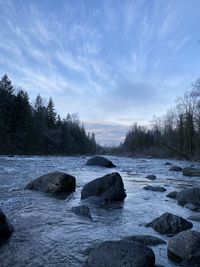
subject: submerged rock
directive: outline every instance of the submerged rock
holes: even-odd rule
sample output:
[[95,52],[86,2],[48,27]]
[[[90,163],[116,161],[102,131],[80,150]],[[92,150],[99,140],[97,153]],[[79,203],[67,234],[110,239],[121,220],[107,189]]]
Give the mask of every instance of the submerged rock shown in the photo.
[[194,187],[192,188],[188,188],[184,189],[177,194],[177,201],[179,205],[184,206],[188,203],[192,204],[198,208],[200,208],[200,188],[198,187]]
[[92,219],[91,212],[90,213],[90,208],[84,205],[80,206],[74,207],[72,207],[72,212],[79,216],[81,216],[85,217],[89,219]]
[[110,266],[119,267],[155,267],[155,257],[154,253],[152,249],[138,242],[121,240],[122,241],[106,241],[102,243],[90,253],[83,267],[112,267]]
[[87,198],[91,196],[101,197],[106,203],[116,201],[122,201],[125,199],[126,195],[122,178],[118,172],[109,174],[91,181],[85,185],[81,191],[81,198],[83,199]]
[[183,168],[182,171],[184,176],[200,176],[200,167],[185,167],[187,168]]
[[164,165],[168,166],[173,164],[169,162],[166,162]]
[[184,207],[185,208],[189,209],[193,211],[198,211],[198,207],[195,205],[191,203],[186,203]]
[[60,172],[53,172],[46,174],[36,179],[29,183],[25,186],[25,189],[43,191],[43,192],[58,193],[70,193],[74,191],[75,191],[76,183],[76,178],[66,173]]
[[[180,233],[176,235],[169,240],[167,249],[168,251],[168,257],[172,260],[180,259],[183,260],[189,260],[198,261],[199,263],[200,257],[200,233],[196,231],[192,230],[188,230]],[[192,265],[188,265],[186,266],[190,266]]]
[[154,175],[148,175],[144,178],[151,180],[155,180],[157,177]]
[[170,171],[172,171],[181,172],[182,170],[182,168],[176,165],[175,165],[171,166],[172,167],[168,170]]
[[150,235],[131,235],[133,236],[128,236],[123,238],[122,240],[135,241],[147,246],[155,246],[160,244],[164,244],[167,242],[157,237]]
[[116,167],[116,165],[114,165],[111,161],[104,157],[100,156],[95,156],[91,158],[86,162],[86,165],[91,165],[105,167],[109,168]]
[[145,190],[149,190],[159,192],[164,192],[167,190],[163,187],[157,186],[146,185],[148,186],[144,186],[143,189]]
[[189,220],[196,221],[200,221],[200,213],[198,213],[193,215],[192,215],[187,218]]
[[11,236],[13,231],[14,231],[14,229],[10,223],[9,222],[6,216],[2,211],[0,208],[0,242],[3,241]]
[[178,191],[177,193],[177,191],[173,191],[166,195],[168,198],[176,199]]
[[171,214],[166,212],[159,217],[156,218],[151,222],[145,225],[148,227],[152,227],[155,230],[159,232],[160,234],[173,235],[174,235],[182,231],[190,229],[193,227],[193,224],[185,219],[176,215]]

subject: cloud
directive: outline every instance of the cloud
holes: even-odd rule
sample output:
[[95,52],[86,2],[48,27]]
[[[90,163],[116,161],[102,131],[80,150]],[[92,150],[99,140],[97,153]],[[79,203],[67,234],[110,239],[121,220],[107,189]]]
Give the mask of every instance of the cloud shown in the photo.
[[[194,38],[198,39],[198,21],[199,17],[198,10],[199,5],[198,1],[170,1],[125,0],[122,6],[120,1],[63,1],[51,1],[45,0],[40,3],[33,0],[28,1],[0,0],[1,13],[0,20],[0,73],[8,73],[16,84],[25,88],[33,99],[39,93],[46,98],[52,96],[55,100],[58,111],[63,117],[69,112],[79,112],[81,120],[87,121],[90,129],[96,131],[98,138],[104,143],[119,142],[125,133],[126,127],[134,122],[147,124],[154,114],[160,115],[172,105],[176,96],[181,95],[199,75],[199,62],[196,55],[200,54],[198,43],[194,44]],[[95,120],[99,124],[94,126]]]
[[103,145],[110,146],[116,146],[123,142],[125,135],[126,134],[129,127],[126,126],[122,124],[117,124],[110,122],[84,122],[84,124],[86,128],[86,130],[90,132],[94,132],[96,137],[96,141],[101,144]]

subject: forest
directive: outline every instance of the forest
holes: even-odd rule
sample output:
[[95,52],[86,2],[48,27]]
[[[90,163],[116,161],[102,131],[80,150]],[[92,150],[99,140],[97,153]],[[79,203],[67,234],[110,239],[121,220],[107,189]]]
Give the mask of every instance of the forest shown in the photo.
[[197,79],[192,85],[190,90],[185,92],[183,96],[177,98],[175,106],[168,110],[164,116],[160,117],[154,117],[154,118],[149,126],[141,126],[135,123],[132,126],[128,132],[123,143],[114,151],[120,153],[128,153],[131,155],[146,155],[166,157],[167,156],[171,157],[172,156],[186,158],[186,159],[193,158],[200,158],[200,79]]
[[17,89],[13,86],[11,81],[6,74],[0,79],[0,154],[23,154],[30,155],[28,154],[41,155],[59,155],[94,154],[96,151],[96,143],[94,134],[91,135],[86,133],[84,126],[80,123],[76,116],[68,114],[63,120],[55,111],[53,99],[51,97],[46,103],[39,94],[36,98],[34,104],[30,104],[28,93],[22,89]]

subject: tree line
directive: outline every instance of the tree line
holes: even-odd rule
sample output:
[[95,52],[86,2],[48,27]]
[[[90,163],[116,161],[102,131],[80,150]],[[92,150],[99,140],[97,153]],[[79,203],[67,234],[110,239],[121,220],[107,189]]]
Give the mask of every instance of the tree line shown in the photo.
[[164,116],[160,117],[154,117],[151,123],[151,126],[142,126],[135,123],[128,132],[123,143],[115,150],[118,152],[123,152],[135,155],[142,154],[157,156],[180,156],[185,158],[200,157],[200,79],[197,79],[192,85],[191,89],[185,93],[182,97],[177,98],[175,106],[168,110]]
[[91,135],[86,133],[84,126],[80,124],[80,123],[76,116],[68,114],[64,119],[60,117],[55,110],[53,100],[51,97],[46,104],[39,94],[36,98],[34,104],[30,104],[28,93],[22,89],[16,89],[6,74],[0,79],[0,154],[65,154],[69,155],[74,154],[88,154],[95,153],[97,147],[94,134]]

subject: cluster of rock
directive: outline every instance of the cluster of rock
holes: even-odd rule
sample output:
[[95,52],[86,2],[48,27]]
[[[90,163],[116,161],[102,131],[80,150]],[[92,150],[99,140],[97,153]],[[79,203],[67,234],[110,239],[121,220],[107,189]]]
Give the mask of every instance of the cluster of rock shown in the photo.
[[[83,266],[86,267],[108,267],[112,266],[119,267],[123,266],[146,267],[155,267],[155,256],[153,250],[149,247],[166,243],[164,240],[150,235],[134,235],[115,241],[106,241],[91,249],[87,259]],[[176,215],[166,212],[145,225],[151,227],[161,235],[166,235],[171,237],[167,245],[168,257],[172,260],[185,260],[190,267],[192,261],[200,267],[200,233],[192,230],[193,224],[189,221]],[[81,191],[81,199],[83,200],[92,198],[106,204],[117,201],[122,201],[127,197],[122,178],[118,172],[114,172],[93,180],[84,185]],[[26,185],[24,189],[41,191],[47,193],[62,193],[69,194],[74,192],[76,188],[76,178],[69,174],[62,172],[52,172],[39,177]],[[169,193],[167,197],[177,200],[178,204],[196,211],[200,209],[200,188],[197,187],[183,189],[181,192],[174,191]],[[4,240],[10,237],[13,231],[13,228],[2,211],[0,209],[0,241]],[[100,166],[110,168],[116,167],[111,161],[103,157],[97,156],[88,160],[86,165]],[[92,220],[91,209],[85,205],[72,207],[72,212],[77,215]],[[169,171],[182,171],[184,175],[193,175],[200,176],[200,169],[194,168],[181,168],[168,162],[164,165],[172,165]],[[165,187],[147,185],[142,189],[160,192],[166,191]],[[200,221],[200,214],[189,216],[188,220]],[[156,179],[156,175],[149,175],[145,177],[152,181]]]

